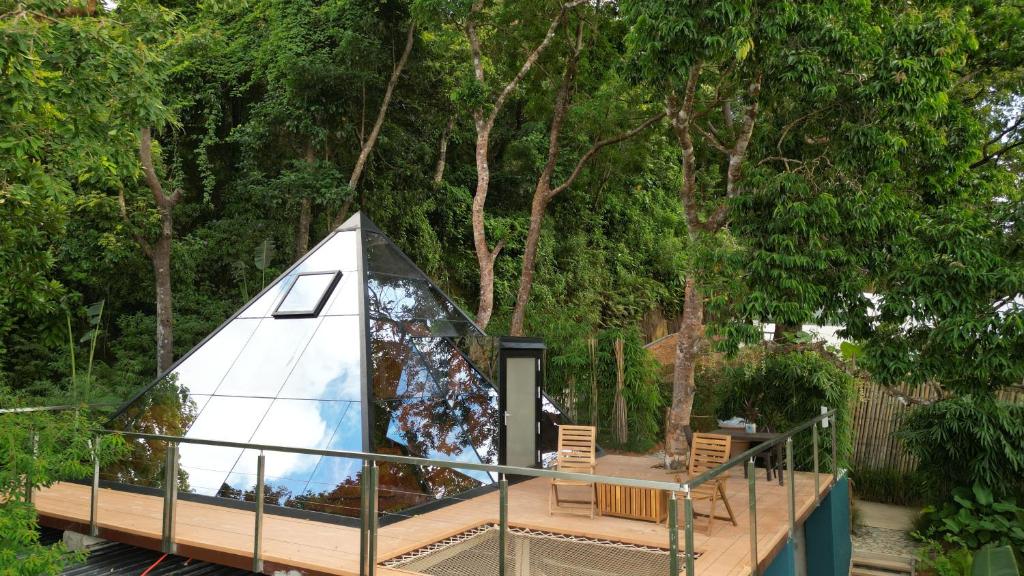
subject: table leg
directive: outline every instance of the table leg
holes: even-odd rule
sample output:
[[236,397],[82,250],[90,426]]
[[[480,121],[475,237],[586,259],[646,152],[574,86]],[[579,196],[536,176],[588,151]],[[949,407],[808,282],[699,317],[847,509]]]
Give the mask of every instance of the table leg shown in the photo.
[[781,445],[776,445],[775,449],[777,450],[776,455],[778,482],[780,486],[784,486],[784,463],[785,459],[782,453]]

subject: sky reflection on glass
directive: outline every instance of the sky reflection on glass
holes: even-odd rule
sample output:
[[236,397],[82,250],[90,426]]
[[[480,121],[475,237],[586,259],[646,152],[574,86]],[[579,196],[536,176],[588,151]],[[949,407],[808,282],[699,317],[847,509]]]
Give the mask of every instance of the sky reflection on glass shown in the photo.
[[[112,423],[113,428],[265,445],[402,454],[464,463],[498,463],[499,412],[497,391],[469,358],[468,350],[493,371],[482,332],[384,236],[375,232],[350,230],[333,234],[294,268],[274,281],[267,290],[203,344],[184,358],[169,377],[157,382]],[[312,511],[358,516],[361,460],[267,451],[265,475],[266,503]],[[254,500],[258,451],[181,443],[182,490],[248,501]],[[495,482],[487,472],[380,464],[380,510],[397,511]],[[106,477],[149,486],[160,486],[163,452],[143,443],[133,443],[133,461],[109,470]],[[322,300],[324,304],[315,317],[273,317],[276,309],[307,312]],[[560,414],[545,401],[546,438]],[[366,254],[365,287],[362,283],[359,233]],[[370,373],[364,375],[362,350],[365,344]],[[365,289],[366,308],[360,316],[360,294]],[[330,289],[333,271],[341,271],[340,280]]]

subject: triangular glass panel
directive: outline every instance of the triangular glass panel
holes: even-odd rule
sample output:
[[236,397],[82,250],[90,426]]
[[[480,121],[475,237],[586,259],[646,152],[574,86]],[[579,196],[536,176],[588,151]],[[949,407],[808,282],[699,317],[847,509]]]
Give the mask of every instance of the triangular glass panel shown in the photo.
[[[123,408],[110,423],[112,429],[259,445],[387,453],[466,463],[498,463],[499,427],[497,391],[488,378],[493,348],[471,319],[363,215],[358,212],[276,279],[229,320]],[[267,505],[358,517],[362,461],[351,458],[266,451],[265,496]],[[257,450],[180,442],[181,493],[250,501],[255,498]],[[435,467],[380,465],[381,511],[396,512],[495,482],[488,472]],[[103,470],[103,479],[156,488],[163,482],[164,442],[132,441],[130,457]]]

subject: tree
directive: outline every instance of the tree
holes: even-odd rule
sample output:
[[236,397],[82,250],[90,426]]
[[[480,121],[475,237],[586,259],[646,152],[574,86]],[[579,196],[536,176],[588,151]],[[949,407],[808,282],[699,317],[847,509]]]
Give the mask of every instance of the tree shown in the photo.
[[891,223],[886,211],[900,204],[904,189],[883,187],[876,197],[864,189],[900,177],[892,162],[904,151],[900,133],[934,119],[948,88],[947,80],[969,40],[958,16],[939,8],[924,15],[918,7],[857,3],[840,7],[806,2],[732,3],[625,3],[624,10],[632,26],[630,41],[642,78],[663,89],[682,166],[680,198],[693,251],[687,277],[675,369],[673,401],[666,438],[668,463],[678,465],[687,453],[684,430],[690,423],[696,361],[706,348],[704,309],[714,310],[715,341],[731,346],[760,338],[757,322],[773,321],[784,326],[800,325],[820,312],[866,315],[865,280],[854,265],[877,263],[880,253],[861,250],[875,241],[871,236]]
[[[173,298],[171,260],[174,231],[173,209],[182,201],[183,190],[174,182],[169,193],[165,188],[164,179],[175,180],[168,168],[162,177],[158,172],[158,165],[154,160],[153,131],[173,126],[174,121],[168,106],[159,101],[147,102],[135,109],[124,120],[141,126],[138,130],[138,150],[139,172],[152,200],[151,204],[134,199],[130,205],[124,185],[118,183],[118,204],[125,224],[132,229],[131,236],[152,264],[156,318],[156,372],[160,375],[171,367],[174,358]],[[143,40],[153,46],[162,46],[162,53],[153,52],[143,71],[151,84],[160,85],[167,83],[175,62],[173,50],[182,38],[175,37],[176,13],[144,2],[130,2],[119,6],[120,16],[138,33]],[[142,218],[149,218],[155,212],[155,231],[149,221],[139,230],[131,212],[143,212]],[[129,174],[129,186],[134,186],[135,174]]]
[[[113,461],[124,453],[124,441],[118,437],[105,437],[96,444],[101,428],[98,418],[91,417],[84,409],[60,413],[17,413],[0,415],[0,573],[16,576],[30,576],[59,573],[66,565],[83,559],[84,554],[69,552],[63,544],[48,545],[40,544],[36,511],[31,501],[26,498],[28,491],[50,486],[61,480],[78,479],[92,475],[94,448],[103,465]],[[7,407],[19,404],[1,384],[0,395]]]
[[[472,90],[476,92],[469,106],[476,134],[475,149],[476,182],[471,211],[474,249],[479,271],[479,289],[476,322],[482,329],[486,328],[494,311],[494,262],[504,246],[504,241],[500,240],[492,250],[488,242],[485,223],[485,206],[491,178],[489,155],[492,131],[496,121],[510,97],[552,42],[567,12],[583,2],[578,0],[560,6],[555,16],[551,18],[543,35],[539,41],[535,41],[510,80],[497,84],[501,88],[494,94],[484,70],[490,67],[485,60],[484,47],[480,33],[481,24],[489,16],[497,21],[497,16],[488,13],[487,4],[484,0],[474,0],[465,18],[464,27],[469,46],[474,83]],[[501,5],[491,10],[500,11],[507,10],[509,6]]]
[[137,169],[135,131],[127,127],[139,108],[158,109],[160,94],[149,67],[153,54],[150,46],[136,41],[134,31],[96,2],[61,8],[59,4],[39,1],[0,5],[0,57],[6,70],[0,81],[0,147],[6,151],[0,157],[0,267],[6,280],[0,288],[0,351],[15,337],[20,341],[56,344],[65,333],[61,308],[73,309],[75,300],[54,268],[68,224],[83,197],[115,188],[117,183]]
[[580,58],[585,47],[584,36],[586,24],[581,14],[576,26],[575,39],[566,58],[565,68],[556,95],[549,128],[546,160],[536,182],[531,205],[530,217],[514,309],[512,315],[509,331],[512,336],[523,336],[526,309],[533,283],[537,251],[540,240],[543,221],[550,202],[571,186],[586,166],[604,147],[616,144],[634,137],[664,118],[665,112],[655,113],[633,127],[594,142],[579,158],[570,173],[557,186],[553,182],[562,149],[561,137],[576,91],[576,80]]

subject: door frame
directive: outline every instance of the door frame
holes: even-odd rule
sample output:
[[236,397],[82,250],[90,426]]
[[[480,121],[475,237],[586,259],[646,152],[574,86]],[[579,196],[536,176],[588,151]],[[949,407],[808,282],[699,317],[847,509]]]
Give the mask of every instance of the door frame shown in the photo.
[[507,366],[506,359],[511,358],[535,358],[535,381],[534,400],[535,404],[534,421],[535,442],[534,447],[534,462],[531,467],[539,468],[541,464],[540,451],[541,440],[540,427],[540,419],[542,406],[545,346],[543,340],[538,338],[512,337],[502,337],[500,341],[498,362],[499,366],[499,463],[503,465],[507,463],[507,421],[506,417],[507,407]]

